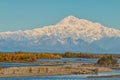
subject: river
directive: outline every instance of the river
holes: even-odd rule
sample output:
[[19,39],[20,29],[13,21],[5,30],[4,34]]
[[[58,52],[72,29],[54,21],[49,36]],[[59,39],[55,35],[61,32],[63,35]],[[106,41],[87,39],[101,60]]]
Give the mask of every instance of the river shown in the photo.
[[[0,78],[0,80],[120,80],[120,78],[87,78],[87,76],[96,76],[94,75],[65,75],[63,76],[35,76],[21,77],[14,77],[4,78]],[[64,58],[60,59],[40,59],[36,61],[40,62],[38,61],[48,62],[46,61],[51,62],[74,62],[89,63],[96,63],[98,59],[94,58],[80,58],[82,59],[76,58]],[[21,63],[0,63],[0,66],[8,67],[19,66],[39,66],[35,64]],[[97,74],[102,76],[103,75],[113,75],[120,74],[120,70],[116,70],[112,72],[105,72]],[[117,62],[120,63],[120,60]]]

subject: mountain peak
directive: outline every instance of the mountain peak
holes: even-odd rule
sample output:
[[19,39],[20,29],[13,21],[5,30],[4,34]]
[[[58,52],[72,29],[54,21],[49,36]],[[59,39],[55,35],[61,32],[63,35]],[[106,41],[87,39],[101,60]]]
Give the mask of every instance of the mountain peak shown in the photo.
[[67,20],[75,19],[79,19],[76,17],[71,15],[71,16],[66,17],[63,19],[69,19]]
[[80,19],[73,16],[70,16],[66,17],[61,21],[57,24],[72,24],[76,22],[76,21],[80,21],[78,20]]
[[80,19],[74,16],[69,16],[67,17],[66,17],[57,24],[60,25],[70,25],[83,24],[93,24],[93,22],[83,19]]

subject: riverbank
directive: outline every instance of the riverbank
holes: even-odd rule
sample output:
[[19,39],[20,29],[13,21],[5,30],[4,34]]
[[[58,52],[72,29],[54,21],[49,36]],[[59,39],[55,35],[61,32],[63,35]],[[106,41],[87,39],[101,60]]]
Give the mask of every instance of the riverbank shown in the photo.
[[[1,68],[0,71],[0,77],[9,77],[24,76],[48,76],[63,75],[72,75],[87,74],[96,74],[100,72],[109,72],[114,70],[106,67],[98,67],[98,66],[96,67],[92,65],[88,64],[90,65],[85,64],[87,65],[81,65],[77,63],[76,65],[76,63],[72,63],[72,65],[62,66],[31,66],[21,67],[17,67]],[[73,65],[75,66],[72,66]]]

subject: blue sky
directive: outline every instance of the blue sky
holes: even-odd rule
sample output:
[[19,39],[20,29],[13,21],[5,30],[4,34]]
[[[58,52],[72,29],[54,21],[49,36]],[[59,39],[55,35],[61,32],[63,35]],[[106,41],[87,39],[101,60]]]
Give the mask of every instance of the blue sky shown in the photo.
[[115,28],[120,29],[120,0],[0,0],[0,32],[6,31],[10,31],[23,30],[31,29],[39,27],[46,25],[54,24],[58,22],[65,17],[71,15],[75,16],[79,18],[86,19],[94,22],[98,22],[106,26],[112,27]]

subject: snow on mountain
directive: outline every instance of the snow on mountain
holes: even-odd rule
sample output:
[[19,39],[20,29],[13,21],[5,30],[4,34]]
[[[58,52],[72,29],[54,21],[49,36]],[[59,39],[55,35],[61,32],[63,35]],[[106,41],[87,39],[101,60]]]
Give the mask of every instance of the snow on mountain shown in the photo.
[[[87,45],[89,45],[104,38],[111,38],[116,37],[120,38],[120,30],[115,29],[106,27],[98,23],[96,23],[86,20],[77,18],[73,16],[68,16],[61,21],[55,25],[46,26],[42,28],[38,28],[31,30],[27,30],[23,31],[21,30],[13,32],[1,32],[0,35],[0,46],[3,46],[4,44],[4,48],[9,45],[11,45],[10,41],[11,42],[15,43],[13,44],[15,45],[13,49],[16,48],[16,45],[18,45],[18,51],[20,46],[23,47],[31,49],[32,46],[37,47],[39,47],[38,50],[41,49],[46,50],[47,50],[48,47],[52,47],[51,51],[52,50],[56,47],[56,48],[59,47],[58,50],[65,49],[64,47],[66,47],[66,49],[71,50],[71,48],[67,49],[70,45],[70,43],[72,48],[72,46],[76,47],[77,46],[82,47],[85,44],[82,44],[82,42],[86,44]],[[94,45],[95,46],[91,45],[96,48],[102,47],[95,43]],[[80,41],[81,39],[83,41],[81,42]],[[4,49],[0,47],[1,48],[0,50]],[[43,49],[43,45],[45,46]],[[81,46],[80,44],[81,44],[83,45]],[[40,47],[41,45],[42,47],[42,48]],[[100,49],[104,50],[102,48]],[[89,48],[88,46],[86,47]],[[46,49],[45,48],[46,46]],[[79,52],[79,49],[78,50]]]

